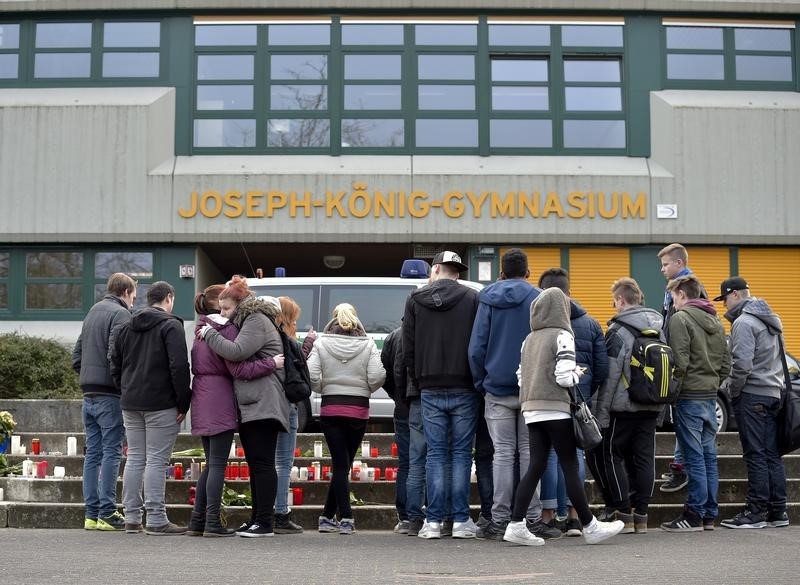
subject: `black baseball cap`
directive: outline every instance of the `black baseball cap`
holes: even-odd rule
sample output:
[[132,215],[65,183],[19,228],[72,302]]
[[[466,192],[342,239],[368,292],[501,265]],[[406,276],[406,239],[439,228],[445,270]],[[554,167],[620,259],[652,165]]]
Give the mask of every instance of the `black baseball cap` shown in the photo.
[[467,271],[468,267],[462,263],[461,258],[457,253],[450,251],[444,251],[437,254],[434,258],[432,263],[433,265],[442,264],[450,265],[456,268],[461,272]]
[[738,276],[735,276],[723,281],[720,286],[720,295],[712,300],[717,301],[721,301],[729,294],[734,291],[750,289],[748,283],[742,278]]

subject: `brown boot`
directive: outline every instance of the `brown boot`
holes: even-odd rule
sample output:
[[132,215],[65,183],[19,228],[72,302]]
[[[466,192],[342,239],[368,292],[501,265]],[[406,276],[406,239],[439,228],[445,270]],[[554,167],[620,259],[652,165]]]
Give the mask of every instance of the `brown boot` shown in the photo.
[[648,519],[647,514],[640,514],[634,513],[633,515],[634,529],[635,533],[647,533]]
[[615,514],[615,519],[624,522],[624,527],[620,534],[627,534],[634,533],[635,531],[633,514],[616,511]]

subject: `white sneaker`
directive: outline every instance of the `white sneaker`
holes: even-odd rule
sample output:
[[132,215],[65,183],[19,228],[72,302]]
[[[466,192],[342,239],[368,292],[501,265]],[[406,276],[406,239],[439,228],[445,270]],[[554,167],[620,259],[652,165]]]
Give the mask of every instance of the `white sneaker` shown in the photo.
[[587,544],[596,544],[601,542],[618,534],[624,529],[625,525],[621,520],[617,520],[610,522],[600,522],[594,517],[589,525],[583,527],[583,536]]
[[510,542],[521,545],[530,546],[540,546],[545,544],[544,539],[537,537],[528,530],[525,520],[518,522],[509,522],[506,528],[503,538],[504,541]]
[[421,538],[428,539],[437,539],[441,538],[441,523],[437,522],[428,522],[426,519],[417,536]]
[[452,538],[468,539],[476,537],[477,527],[471,518],[464,522],[454,522],[452,530]]

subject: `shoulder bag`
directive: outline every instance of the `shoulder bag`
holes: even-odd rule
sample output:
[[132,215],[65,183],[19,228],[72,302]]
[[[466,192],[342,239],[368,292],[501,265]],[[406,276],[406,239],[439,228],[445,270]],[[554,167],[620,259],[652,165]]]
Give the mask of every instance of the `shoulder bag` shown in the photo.
[[583,399],[574,385],[571,389],[571,399],[570,406],[572,414],[575,438],[577,446],[584,450],[591,450],[598,446],[602,441],[602,436],[600,427],[595,417],[592,413],[587,403]]

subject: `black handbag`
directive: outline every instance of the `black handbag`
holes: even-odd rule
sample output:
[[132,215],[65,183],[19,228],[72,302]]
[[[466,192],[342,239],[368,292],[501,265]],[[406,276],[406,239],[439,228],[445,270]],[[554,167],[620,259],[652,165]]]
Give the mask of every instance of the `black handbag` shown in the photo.
[[572,414],[574,431],[576,443],[578,447],[584,450],[590,450],[596,448],[602,441],[602,436],[600,426],[588,405],[573,386],[571,389],[571,399],[570,406]]
[[778,449],[781,456],[788,454],[800,447],[800,389],[794,388],[786,360],[781,335],[778,336],[785,381],[785,387],[781,393],[781,406],[777,417],[778,437]]

